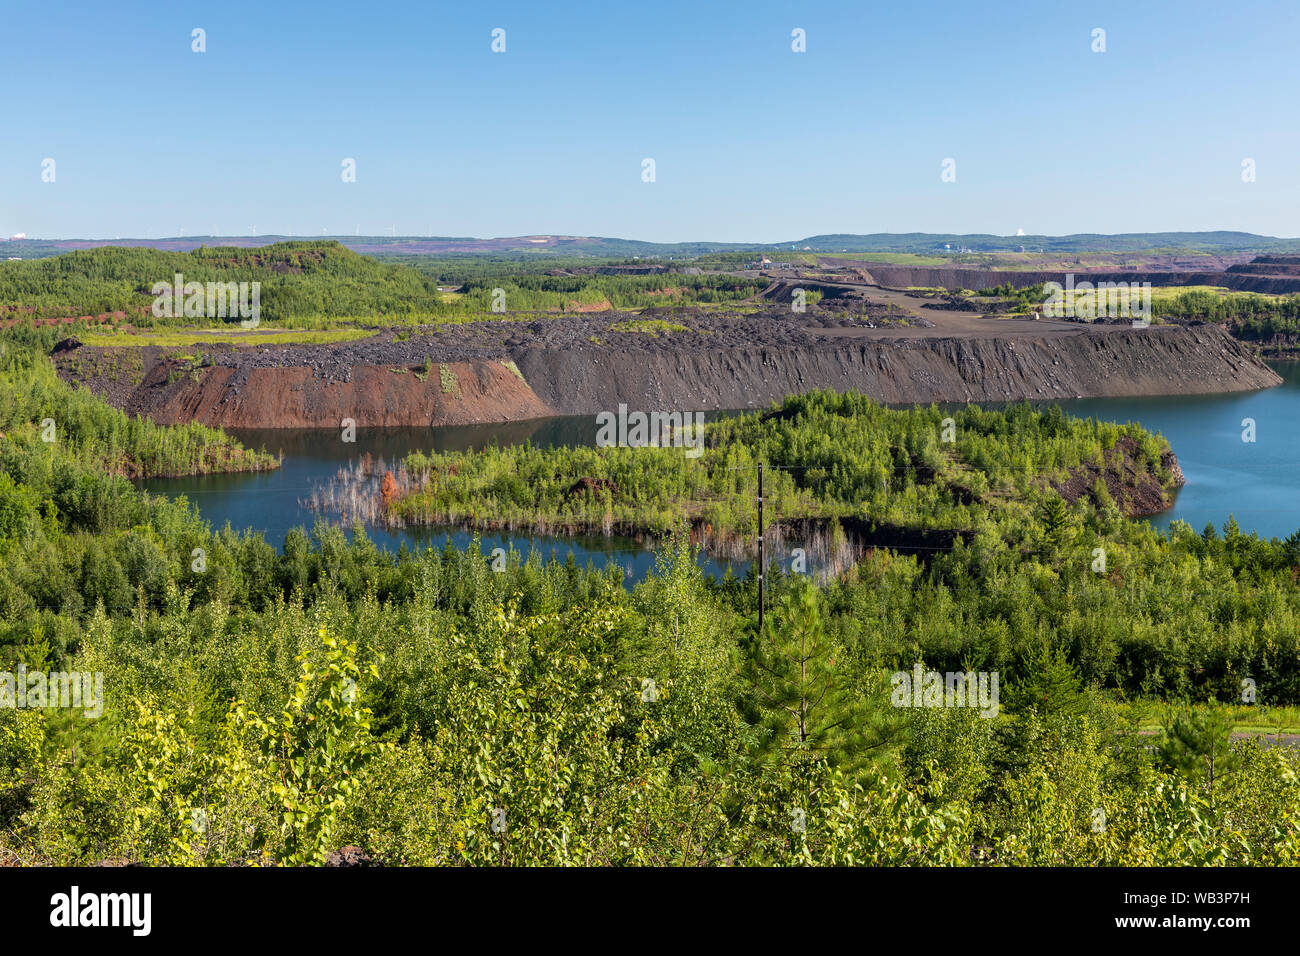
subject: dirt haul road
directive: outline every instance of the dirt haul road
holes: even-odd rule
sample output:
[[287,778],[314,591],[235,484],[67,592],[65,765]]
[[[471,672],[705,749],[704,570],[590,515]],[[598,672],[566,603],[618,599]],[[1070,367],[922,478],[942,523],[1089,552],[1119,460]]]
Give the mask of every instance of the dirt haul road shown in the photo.
[[[253,428],[336,427],[346,417],[362,427],[488,423],[617,409],[620,402],[638,410],[702,410],[762,407],[789,394],[823,388],[859,390],[883,402],[911,403],[1066,399],[1075,397],[1188,394],[1249,390],[1277,385],[1279,376],[1216,326],[1091,326],[1070,322],[996,318],[914,304],[902,319],[918,325],[882,324],[822,308],[796,314],[786,307],[755,315],[656,312],[668,324],[649,331],[614,331],[611,326],[639,316],[611,313],[426,327],[400,341],[391,329],[370,338],[332,345],[91,348],[67,339],[51,355],[65,380],[80,382],[129,413],[145,415],[160,423],[195,421],[210,425]],[[900,319],[900,310],[888,308],[882,321]]]

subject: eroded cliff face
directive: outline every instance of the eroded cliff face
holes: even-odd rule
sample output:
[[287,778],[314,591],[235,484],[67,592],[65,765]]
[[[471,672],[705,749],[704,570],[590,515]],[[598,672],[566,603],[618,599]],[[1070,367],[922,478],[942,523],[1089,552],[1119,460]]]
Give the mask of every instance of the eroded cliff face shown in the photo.
[[640,409],[728,409],[763,406],[786,395],[819,388],[854,389],[886,403],[972,402],[1110,396],[1189,394],[1250,390],[1278,385],[1281,378],[1232,338],[1213,326],[1122,328],[1064,336],[961,338],[918,337],[891,341],[849,341],[828,345],[641,353],[634,356],[580,354],[543,349],[529,349],[515,358],[519,368],[543,402],[565,413],[580,414],[615,408],[621,402]]
[[338,427],[342,420],[350,418],[360,427],[460,425],[544,417],[555,414],[518,377],[497,362],[462,362],[437,365],[423,382],[414,370],[396,373],[390,367],[358,366],[347,380],[322,381],[310,367],[252,368],[243,383],[236,385],[237,371],[227,368],[209,368],[181,388],[172,388],[148,414],[162,424],[194,421],[213,426],[252,428]]
[[703,410],[760,407],[791,394],[822,388],[860,391],[882,402],[909,403],[1066,399],[1078,397],[1191,394],[1259,389],[1280,383],[1280,377],[1218,327],[1202,326],[1105,327],[969,336],[914,336],[809,334],[781,336],[767,329],[750,345],[733,335],[625,339],[616,346],[574,333],[559,341],[552,330],[493,342],[428,339],[418,345],[383,340],[279,350],[218,349],[197,364],[157,349],[99,349],[63,342],[52,356],[65,380],[79,381],[125,411],[166,423],[193,421],[215,426],[261,428],[336,427],[347,417],[361,427],[475,424],[614,410],[621,403],[638,410]]
[[301,353],[304,363],[267,366],[232,364],[195,365],[160,355],[141,355],[141,349],[88,349],[83,346],[53,356],[63,378],[83,384],[129,414],[141,414],[163,425],[195,421],[209,426],[241,428],[337,428],[347,418],[359,427],[438,426],[512,421],[548,417],[559,413],[540,400],[511,366],[501,361],[433,363],[429,366],[361,365],[338,367]]

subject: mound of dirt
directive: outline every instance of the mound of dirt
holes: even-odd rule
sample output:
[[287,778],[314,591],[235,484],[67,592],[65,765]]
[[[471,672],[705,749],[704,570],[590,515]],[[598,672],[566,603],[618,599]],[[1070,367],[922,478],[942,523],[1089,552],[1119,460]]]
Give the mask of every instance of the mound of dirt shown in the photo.
[[1099,480],[1103,482],[1109,495],[1126,517],[1138,517],[1157,514],[1166,510],[1172,505],[1172,490],[1184,486],[1185,479],[1175,453],[1166,450],[1161,457],[1160,465],[1173,476],[1167,487],[1142,458],[1141,450],[1136,441],[1123,436],[1104,456],[1103,466],[1090,463],[1073,470],[1064,481],[1053,484],[1054,489],[1068,502],[1072,503],[1085,495],[1097,500],[1094,491]]
[[1217,326],[1099,326],[995,318],[952,311],[932,311],[933,322],[908,315],[903,323],[884,313],[879,325],[862,316],[836,309],[800,312],[774,305],[768,312],[747,315],[699,313],[690,309],[657,309],[654,322],[628,323],[636,314],[569,315],[526,321],[490,321],[423,328],[400,340],[391,330],[348,343],[273,347],[210,345],[184,350],[149,347],[92,348],[66,339],[51,355],[62,378],[83,384],[125,411],[165,423],[196,421],[210,425],[257,428],[336,427],[348,417],[359,426],[411,426],[501,422],[564,414],[583,415],[619,408],[690,411],[763,407],[786,396],[820,388],[860,391],[880,401],[900,403],[954,402],[1222,392],[1270,387],[1281,378]]
[[357,846],[349,845],[330,853],[323,865],[328,868],[378,867],[383,865],[371,857],[366,851]]

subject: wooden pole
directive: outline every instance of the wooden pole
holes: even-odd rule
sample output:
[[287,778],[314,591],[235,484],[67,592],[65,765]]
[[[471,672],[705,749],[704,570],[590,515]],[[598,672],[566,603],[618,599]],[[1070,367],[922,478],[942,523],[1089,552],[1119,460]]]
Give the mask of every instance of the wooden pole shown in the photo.
[[758,618],[759,633],[762,633],[764,621],[765,587],[764,532],[764,500],[763,465],[760,461],[758,465],[758,587],[759,591]]

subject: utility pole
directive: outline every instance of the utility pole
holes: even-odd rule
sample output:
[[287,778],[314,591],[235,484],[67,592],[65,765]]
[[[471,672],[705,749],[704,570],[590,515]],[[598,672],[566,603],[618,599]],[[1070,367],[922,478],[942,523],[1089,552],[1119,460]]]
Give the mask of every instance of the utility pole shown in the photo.
[[764,622],[765,582],[764,539],[764,505],[763,464],[759,461],[758,466],[758,587],[759,591],[758,620],[759,633],[762,634]]

